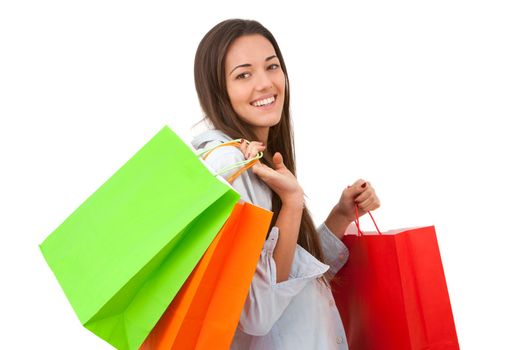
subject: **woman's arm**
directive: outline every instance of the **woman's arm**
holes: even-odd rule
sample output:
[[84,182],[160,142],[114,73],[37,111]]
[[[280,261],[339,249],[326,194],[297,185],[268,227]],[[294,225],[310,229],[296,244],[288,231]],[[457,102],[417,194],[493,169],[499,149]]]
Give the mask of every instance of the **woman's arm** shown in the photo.
[[[282,194],[282,215],[277,216],[277,221],[270,231],[261,253],[238,326],[243,332],[255,336],[262,336],[268,334],[275,323],[282,315],[290,303],[311,281],[322,276],[329,269],[328,265],[322,263],[300,246],[296,244],[302,213],[303,196],[300,187],[295,187],[296,191],[289,191],[292,178],[285,176],[286,171],[282,170],[264,169],[258,173],[264,173],[267,180]],[[255,181],[255,172],[245,171],[231,184],[244,200],[271,210],[271,197],[266,199],[268,189],[259,181]],[[246,159],[244,154],[236,148],[231,146],[222,148],[211,154],[206,161],[210,167],[216,171]],[[220,175],[226,179],[237,170]],[[335,236],[332,242],[343,244]],[[280,252],[274,253],[278,243]],[[297,259],[297,272],[294,264]]]
[[334,235],[341,239],[343,236],[349,224],[356,219],[355,206],[357,203],[358,207],[358,215],[359,217],[368,212],[376,209],[380,206],[380,202],[372,186],[364,180],[358,179],[352,186],[348,186],[343,192],[339,201],[334,207],[325,222],[326,225]]
[[337,204],[332,210],[325,221],[326,225],[331,232],[341,240],[347,228],[354,219],[355,221],[355,214],[349,217],[345,216],[339,209]]
[[[273,155],[273,159],[275,170],[257,161],[253,168],[254,173],[274,191],[278,194],[282,204],[281,210],[275,224],[278,228],[280,233],[273,255],[275,261],[277,273],[277,283],[287,281],[290,273],[295,253],[302,215],[304,201],[303,192],[294,175],[288,170],[284,164],[282,156],[278,151]],[[248,145],[242,141],[240,148],[246,159],[250,158],[259,152],[264,151],[265,147],[261,142],[252,142]]]
[[277,274],[277,283],[288,280],[292,265],[299,232],[303,209],[303,200],[302,195],[299,197],[286,199],[283,203],[278,217],[275,224],[279,228],[280,234],[279,240],[277,242],[273,255],[276,264]]

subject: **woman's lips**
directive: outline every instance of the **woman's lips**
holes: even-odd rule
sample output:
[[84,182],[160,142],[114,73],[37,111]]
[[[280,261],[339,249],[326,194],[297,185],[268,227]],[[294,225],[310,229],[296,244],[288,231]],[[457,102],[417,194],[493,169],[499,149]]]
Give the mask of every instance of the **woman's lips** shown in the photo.
[[253,106],[251,103],[250,105],[255,108],[261,110],[268,110],[273,108],[277,100],[277,96],[275,94],[274,98],[275,98],[273,102],[269,104],[261,106]]

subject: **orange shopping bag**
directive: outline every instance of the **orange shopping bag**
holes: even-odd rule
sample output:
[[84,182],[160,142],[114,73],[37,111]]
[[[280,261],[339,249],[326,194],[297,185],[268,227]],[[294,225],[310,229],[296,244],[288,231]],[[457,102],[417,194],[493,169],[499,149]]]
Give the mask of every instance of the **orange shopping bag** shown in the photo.
[[237,203],[229,218],[162,317],[143,344],[141,350],[166,349],[228,349],[233,338],[267,233],[271,222],[272,212],[266,210],[248,203]]

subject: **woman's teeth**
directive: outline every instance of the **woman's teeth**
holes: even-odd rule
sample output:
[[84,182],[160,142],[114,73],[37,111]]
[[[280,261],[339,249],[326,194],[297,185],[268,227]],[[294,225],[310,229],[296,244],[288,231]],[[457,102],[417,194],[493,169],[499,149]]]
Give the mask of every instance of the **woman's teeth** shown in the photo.
[[274,102],[275,101],[275,97],[273,95],[272,97],[262,100],[257,101],[251,104],[254,106],[258,107],[270,104]]

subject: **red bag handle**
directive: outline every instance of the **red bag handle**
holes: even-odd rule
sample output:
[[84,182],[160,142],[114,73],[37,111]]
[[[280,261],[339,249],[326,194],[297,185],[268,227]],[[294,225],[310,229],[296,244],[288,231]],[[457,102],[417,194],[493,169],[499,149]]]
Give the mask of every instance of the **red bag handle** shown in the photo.
[[[359,205],[355,204],[355,208],[356,216],[355,222],[357,227],[358,232],[358,236],[363,236],[363,234],[360,228],[359,221],[358,210],[358,206]],[[368,213],[372,220],[377,231],[379,235],[382,235],[370,211]]]

